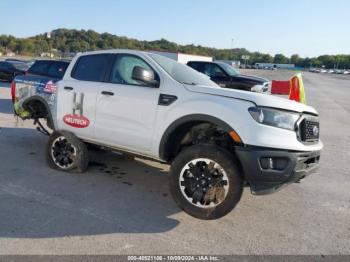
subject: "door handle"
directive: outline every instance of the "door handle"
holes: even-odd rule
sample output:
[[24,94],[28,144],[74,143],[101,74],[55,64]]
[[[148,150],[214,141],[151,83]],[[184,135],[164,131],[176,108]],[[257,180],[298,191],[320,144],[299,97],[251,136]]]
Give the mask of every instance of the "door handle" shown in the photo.
[[115,94],[113,92],[107,91],[103,91],[101,92],[103,95],[112,96]]
[[73,87],[67,86],[64,87],[65,90],[69,90],[69,91],[73,90]]

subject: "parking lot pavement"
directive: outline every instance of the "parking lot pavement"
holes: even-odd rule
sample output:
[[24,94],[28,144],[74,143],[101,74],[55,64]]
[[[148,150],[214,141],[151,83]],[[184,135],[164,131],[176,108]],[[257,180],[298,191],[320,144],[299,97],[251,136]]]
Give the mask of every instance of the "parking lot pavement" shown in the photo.
[[[12,115],[8,85],[0,82],[0,254],[323,254],[350,254],[350,177],[349,173],[350,145],[350,80],[326,75],[304,73],[304,79],[308,104],[316,106],[321,116],[321,136],[325,145],[319,171],[298,184],[293,184],[279,192],[269,196],[254,196],[246,189],[236,209],[224,218],[214,221],[203,221],[192,218],[177,208],[170,196],[167,185],[168,167],[150,161],[125,159],[118,155],[101,151],[91,152],[92,163],[86,174],[70,174],[54,171],[48,168],[45,162],[45,145],[47,138],[34,130],[30,122],[16,122]],[[287,79],[291,72],[249,70],[249,74],[259,74],[271,78]]]

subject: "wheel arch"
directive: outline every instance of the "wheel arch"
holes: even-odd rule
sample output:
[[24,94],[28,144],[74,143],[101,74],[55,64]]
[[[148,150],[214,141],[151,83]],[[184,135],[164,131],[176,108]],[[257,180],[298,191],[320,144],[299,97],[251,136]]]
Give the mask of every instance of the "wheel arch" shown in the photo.
[[167,162],[173,157],[170,153],[173,145],[176,141],[175,140],[183,135],[192,127],[198,124],[203,123],[209,123],[214,124],[222,129],[228,133],[234,130],[229,124],[222,120],[216,117],[210,115],[202,114],[192,114],[181,117],[168,126],[162,137],[160,141],[159,152],[160,159],[161,159]]
[[31,104],[40,104],[41,107],[42,105],[44,109],[47,114],[45,117],[45,119],[46,117],[48,122],[47,123],[50,128],[54,129],[54,123],[52,113],[48,104],[46,100],[40,96],[36,95],[34,95],[25,100],[22,105],[23,109],[30,111],[32,113],[36,113],[38,112],[33,112],[31,108],[30,107]]

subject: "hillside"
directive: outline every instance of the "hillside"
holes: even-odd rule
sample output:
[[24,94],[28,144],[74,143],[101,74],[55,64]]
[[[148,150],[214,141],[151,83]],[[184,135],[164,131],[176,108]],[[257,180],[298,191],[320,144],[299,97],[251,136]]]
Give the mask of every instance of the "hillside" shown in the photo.
[[142,50],[176,51],[186,53],[210,56],[218,59],[241,60],[242,55],[250,55],[249,64],[258,63],[292,63],[302,67],[309,67],[310,65],[319,67],[323,65],[331,69],[335,65],[339,65],[339,68],[350,68],[350,55],[326,56],[321,56],[317,58],[301,58],[297,55],[293,55],[290,59],[281,54],[276,54],[274,57],[269,54],[257,52],[250,52],[244,48],[226,49],[221,49],[199,46],[201,45],[182,45],[162,39],[154,41],[141,41],[125,37],[113,35],[108,33],[101,34],[91,30],[57,29],[51,32],[51,38],[47,38],[47,34],[42,34],[27,38],[17,38],[13,36],[0,35],[0,52],[4,53],[10,51],[20,55],[25,55],[36,56],[44,52],[48,52],[53,49],[57,50],[63,54],[102,49],[123,48]]

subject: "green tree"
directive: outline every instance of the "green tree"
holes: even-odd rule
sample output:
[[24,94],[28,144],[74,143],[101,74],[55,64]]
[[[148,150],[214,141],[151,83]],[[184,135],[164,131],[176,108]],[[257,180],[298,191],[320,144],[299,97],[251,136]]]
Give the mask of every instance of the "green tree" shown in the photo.
[[285,64],[289,63],[289,59],[285,56],[282,54],[276,54],[274,58],[273,63],[280,64]]
[[303,59],[297,54],[295,54],[291,56],[290,61],[291,64],[295,64],[297,66],[301,66],[302,64]]

